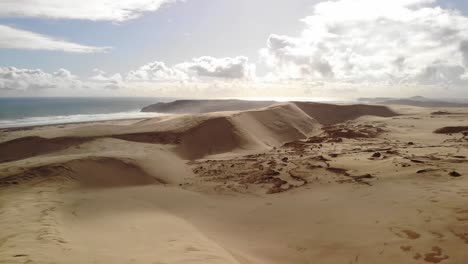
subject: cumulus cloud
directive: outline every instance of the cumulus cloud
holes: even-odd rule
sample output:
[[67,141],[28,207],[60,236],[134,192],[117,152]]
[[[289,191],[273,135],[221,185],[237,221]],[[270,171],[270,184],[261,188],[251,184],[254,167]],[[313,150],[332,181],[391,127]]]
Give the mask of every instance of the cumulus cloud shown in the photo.
[[127,76],[127,81],[149,81],[154,82],[177,81],[184,81],[189,79],[189,75],[182,70],[175,67],[168,67],[164,62],[156,61],[142,66],[136,70],[129,72]]
[[237,79],[246,80],[253,79],[255,75],[255,65],[249,63],[248,57],[243,56],[219,58],[216,58],[208,56],[204,56],[202,57],[193,59],[193,62],[187,62],[177,65],[176,67],[200,77],[206,77],[228,79]]
[[121,74],[118,73],[114,74],[108,74],[104,71],[98,69],[94,69],[95,75],[90,78],[91,81],[100,84],[103,88],[110,89],[118,89],[123,87],[124,85],[124,81]]
[[49,73],[39,69],[20,69],[13,67],[0,67],[0,89],[5,90],[14,90],[18,91],[47,89],[56,88],[72,88],[115,89],[135,87],[135,83],[141,83],[138,86],[142,83],[147,83],[154,86],[154,82],[181,88],[181,86],[191,87],[198,85],[219,84],[228,83],[233,80],[245,81],[254,79],[254,66],[249,64],[247,57],[224,58],[218,59],[210,57],[201,57],[188,62],[181,63],[170,67],[164,63],[157,61],[149,63],[123,76],[119,73],[109,74],[99,69],[94,69],[94,75],[85,80],[77,77],[67,70],[61,69],[53,73]]
[[72,88],[82,87],[82,82],[74,75],[69,71],[65,69],[60,69],[53,73],[48,73],[38,69],[20,69],[13,67],[0,67],[0,90],[13,90],[17,91],[34,90],[38,90],[63,87]]
[[34,91],[50,89],[70,90],[77,89],[92,89],[96,90],[111,89],[117,89],[125,86],[125,82],[120,74],[108,74],[103,71],[97,69],[93,70],[96,74],[88,79],[81,79],[73,74],[69,70],[61,69],[51,73],[38,69],[21,69],[13,67],[0,67],[0,91],[16,91],[20,92],[29,91]]
[[364,0],[340,0],[323,2],[316,5],[312,15],[302,19],[307,28],[298,36],[271,35],[267,41],[267,47],[260,51],[261,56],[273,73],[268,77],[280,80],[321,80],[335,82],[360,83],[373,83],[381,85],[391,85],[414,84],[456,86],[467,84],[464,76],[468,76],[468,18],[456,11],[444,9],[435,5],[435,0],[398,0],[386,1]]
[[192,61],[180,63],[170,67],[163,62],[157,61],[149,63],[134,71],[129,72],[127,76],[127,81],[171,82],[177,82],[198,81],[208,79],[237,80],[252,80],[255,76],[255,65],[249,63],[247,57],[241,56],[235,57],[217,58],[206,56],[193,59]]
[[97,20],[114,21],[123,21],[139,17],[145,12],[157,11],[163,4],[173,2],[176,0],[77,0],[7,0],[5,1],[0,1],[0,16],[5,17],[34,17],[60,19],[77,19],[99,21]]
[[87,53],[104,52],[108,50],[108,47],[96,47],[83,45],[79,44],[56,39],[51,37],[7,26],[0,25],[0,48],[11,49],[39,50],[60,51],[78,53]]

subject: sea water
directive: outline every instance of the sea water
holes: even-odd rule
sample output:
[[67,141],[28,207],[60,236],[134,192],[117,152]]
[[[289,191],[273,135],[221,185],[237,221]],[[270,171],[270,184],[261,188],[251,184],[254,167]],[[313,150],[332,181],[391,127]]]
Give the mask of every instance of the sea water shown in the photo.
[[0,128],[16,127],[81,122],[109,120],[139,118],[144,118],[158,116],[158,113],[140,113],[141,109],[146,106],[159,102],[166,102],[174,100],[170,98],[139,98],[133,97],[95,98],[69,98],[59,97],[47,98],[41,97],[39,98],[0,98]]

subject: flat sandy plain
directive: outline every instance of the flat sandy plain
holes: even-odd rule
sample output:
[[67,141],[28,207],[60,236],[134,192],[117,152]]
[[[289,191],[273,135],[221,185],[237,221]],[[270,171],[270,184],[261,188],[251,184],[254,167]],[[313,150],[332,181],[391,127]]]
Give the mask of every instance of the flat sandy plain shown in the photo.
[[311,263],[327,264],[376,263],[439,263],[468,264],[468,138],[461,133],[468,124],[468,108],[425,108],[398,106],[338,106],[308,103],[280,103],[271,107],[239,112],[221,112],[195,115],[180,114],[150,119],[62,125],[0,131],[0,263]]

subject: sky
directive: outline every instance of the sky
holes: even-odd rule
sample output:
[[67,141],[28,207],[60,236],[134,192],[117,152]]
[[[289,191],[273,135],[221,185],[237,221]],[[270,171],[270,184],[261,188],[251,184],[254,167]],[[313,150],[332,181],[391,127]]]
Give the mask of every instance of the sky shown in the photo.
[[468,98],[468,2],[464,0],[338,0],[331,1],[309,0],[30,0],[0,0],[0,96],[135,96],[213,98],[301,98],[347,98],[383,96],[404,97],[419,95],[435,98]]

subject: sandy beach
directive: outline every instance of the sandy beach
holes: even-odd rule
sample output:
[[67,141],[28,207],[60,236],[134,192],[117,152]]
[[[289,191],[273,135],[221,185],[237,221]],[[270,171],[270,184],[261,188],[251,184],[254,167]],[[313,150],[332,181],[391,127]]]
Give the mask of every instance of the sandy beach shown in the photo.
[[222,111],[216,105],[216,112],[178,113],[154,118],[45,126],[25,129],[6,129],[0,131],[0,263],[243,263],[318,263],[322,264],[349,263],[440,263],[465,264],[468,260],[468,138],[462,133],[468,130],[468,108],[438,108],[395,105],[339,105],[299,102],[286,102],[240,111]]

